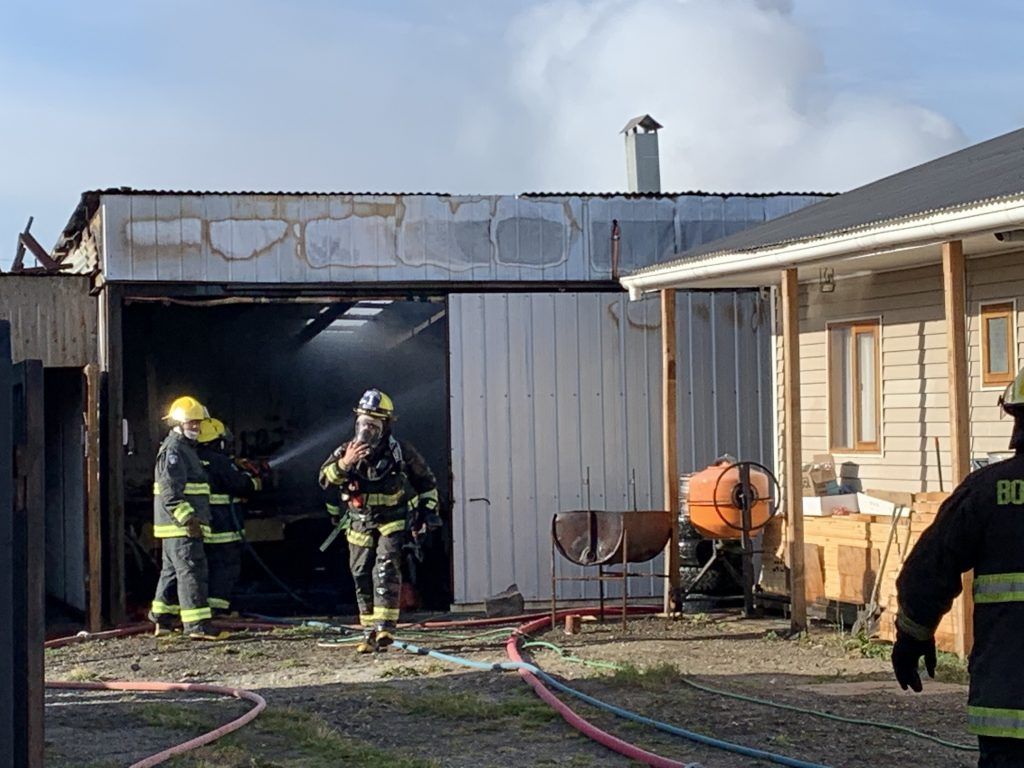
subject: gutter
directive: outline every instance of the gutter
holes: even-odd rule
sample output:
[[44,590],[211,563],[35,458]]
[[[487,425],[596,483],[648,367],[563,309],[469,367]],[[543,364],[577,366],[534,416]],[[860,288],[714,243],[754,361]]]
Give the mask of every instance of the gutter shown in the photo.
[[628,292],[631,300],[640,299],[644,293],[670,288],[684,288],[687,283],[731,276],[744,272],[771,269],[780,271],[825,260],[882,253],[905,248],[930,245],[971,236],[1021,227],[1024,223],[1024,196],[1018,196],[1010,200],[1004,200],[865,230],[819,239],[759,250],[726,252],[702,261],[690,262],[621,278],[620,283]]

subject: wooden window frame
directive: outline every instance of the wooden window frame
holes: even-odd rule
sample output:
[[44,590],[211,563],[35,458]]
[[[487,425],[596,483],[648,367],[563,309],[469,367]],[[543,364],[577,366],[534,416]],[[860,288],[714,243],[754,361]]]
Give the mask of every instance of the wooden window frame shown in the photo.
[[[882,454],[882,416],[883,408],[882,379],[881,318],[877,317],[864,318],[826,323],[826,369],[827,411],[826,415],[829,451],[835,454]],[[870,332],[874,337],[875,361],[875,430],[876,440],[872,442],[859,441],[857,435],[860,422],[860,397],[853,396],[853,437],[851,446],[836,446],[833,439],[835,431],[833,413],[833,383],[832,379],[834,374],[833,357],[832,330],[850,329],[853,358],[851,369],[853,377],[858,376],[859,367],[856,339],[859,334]]]
[[[979,332],[981,347],[981,381],[984,388],[1002,388],[1013,382],[1017,371],[1016,332],[1016,301],[1012,300],[980,304],[979,311]],[[990,373],[990,354],[988,334],[988,320],[1004,316],[1007,320],[1007,355],[1008,369],[1006,373]]]

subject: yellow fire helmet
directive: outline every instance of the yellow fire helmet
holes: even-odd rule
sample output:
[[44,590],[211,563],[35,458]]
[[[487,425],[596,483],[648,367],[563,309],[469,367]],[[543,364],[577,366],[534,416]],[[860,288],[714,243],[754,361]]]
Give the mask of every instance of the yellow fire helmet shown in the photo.
[[210,415],[206,407],[195,398],[191,396],[182,396],[173,401],[163,419],[177,423],[184,423],[190,421],[207,419]]
[[394,421],[396,417],[392,400],[389,396],[377,389],[368,389],[362,396],[354,412],[359,415],[363,415],[390,421]]
[[1005,390],[1003,394],[999,399],[999,403],[1006,412],[1015,415],[1024,412],[1024,368],[1020,368],[1014,380]]
[[197,442],[202,444],[211,442],[225,437],[226,433],[226,428],[221,420],[212,418],[206,418],[201,421],[198,435]]

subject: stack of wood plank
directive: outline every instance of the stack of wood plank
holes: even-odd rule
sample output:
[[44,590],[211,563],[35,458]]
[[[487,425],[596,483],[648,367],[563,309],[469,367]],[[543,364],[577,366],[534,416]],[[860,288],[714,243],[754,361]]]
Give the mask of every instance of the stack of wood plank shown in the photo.
[[[931,524],[946,493],[890,494],[875,491],[870,494],[905,507],[897,525],[887,561],[883,566],[881,562],[894,518],[886,515],[858,515],[804,518],[806,594],[808,605],[826,605],[831,602],[864,605],[869,602],[876,579],[880,578],[878,605],[882,608],[878,636],[886,640],[895,640],[894,620],[897,611],[896,578],[906,558],[923,531]],[[786,579],[787,540],[784,520],[775,520],[766,528],[762,548],[764,552],[761,585],[765,591],[784,594],[788,590]],[[952,611],[942,621],[936,635],[937,645],[944,650],[954,651],[961,611],[958,600]]]

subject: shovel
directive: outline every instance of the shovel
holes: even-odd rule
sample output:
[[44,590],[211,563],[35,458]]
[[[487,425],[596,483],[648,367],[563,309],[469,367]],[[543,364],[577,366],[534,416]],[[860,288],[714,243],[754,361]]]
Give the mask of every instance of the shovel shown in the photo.
[[899,519],[904,509],[902,506],[897,506],[894,511],[887,541],[874,582],[869,602],[863,610],[859,610],[852,628],[852,635],[859,636],[871,637],[877,629],[877,622],[881,612],[878,602],[879,593],[888,558],[895,535]]

